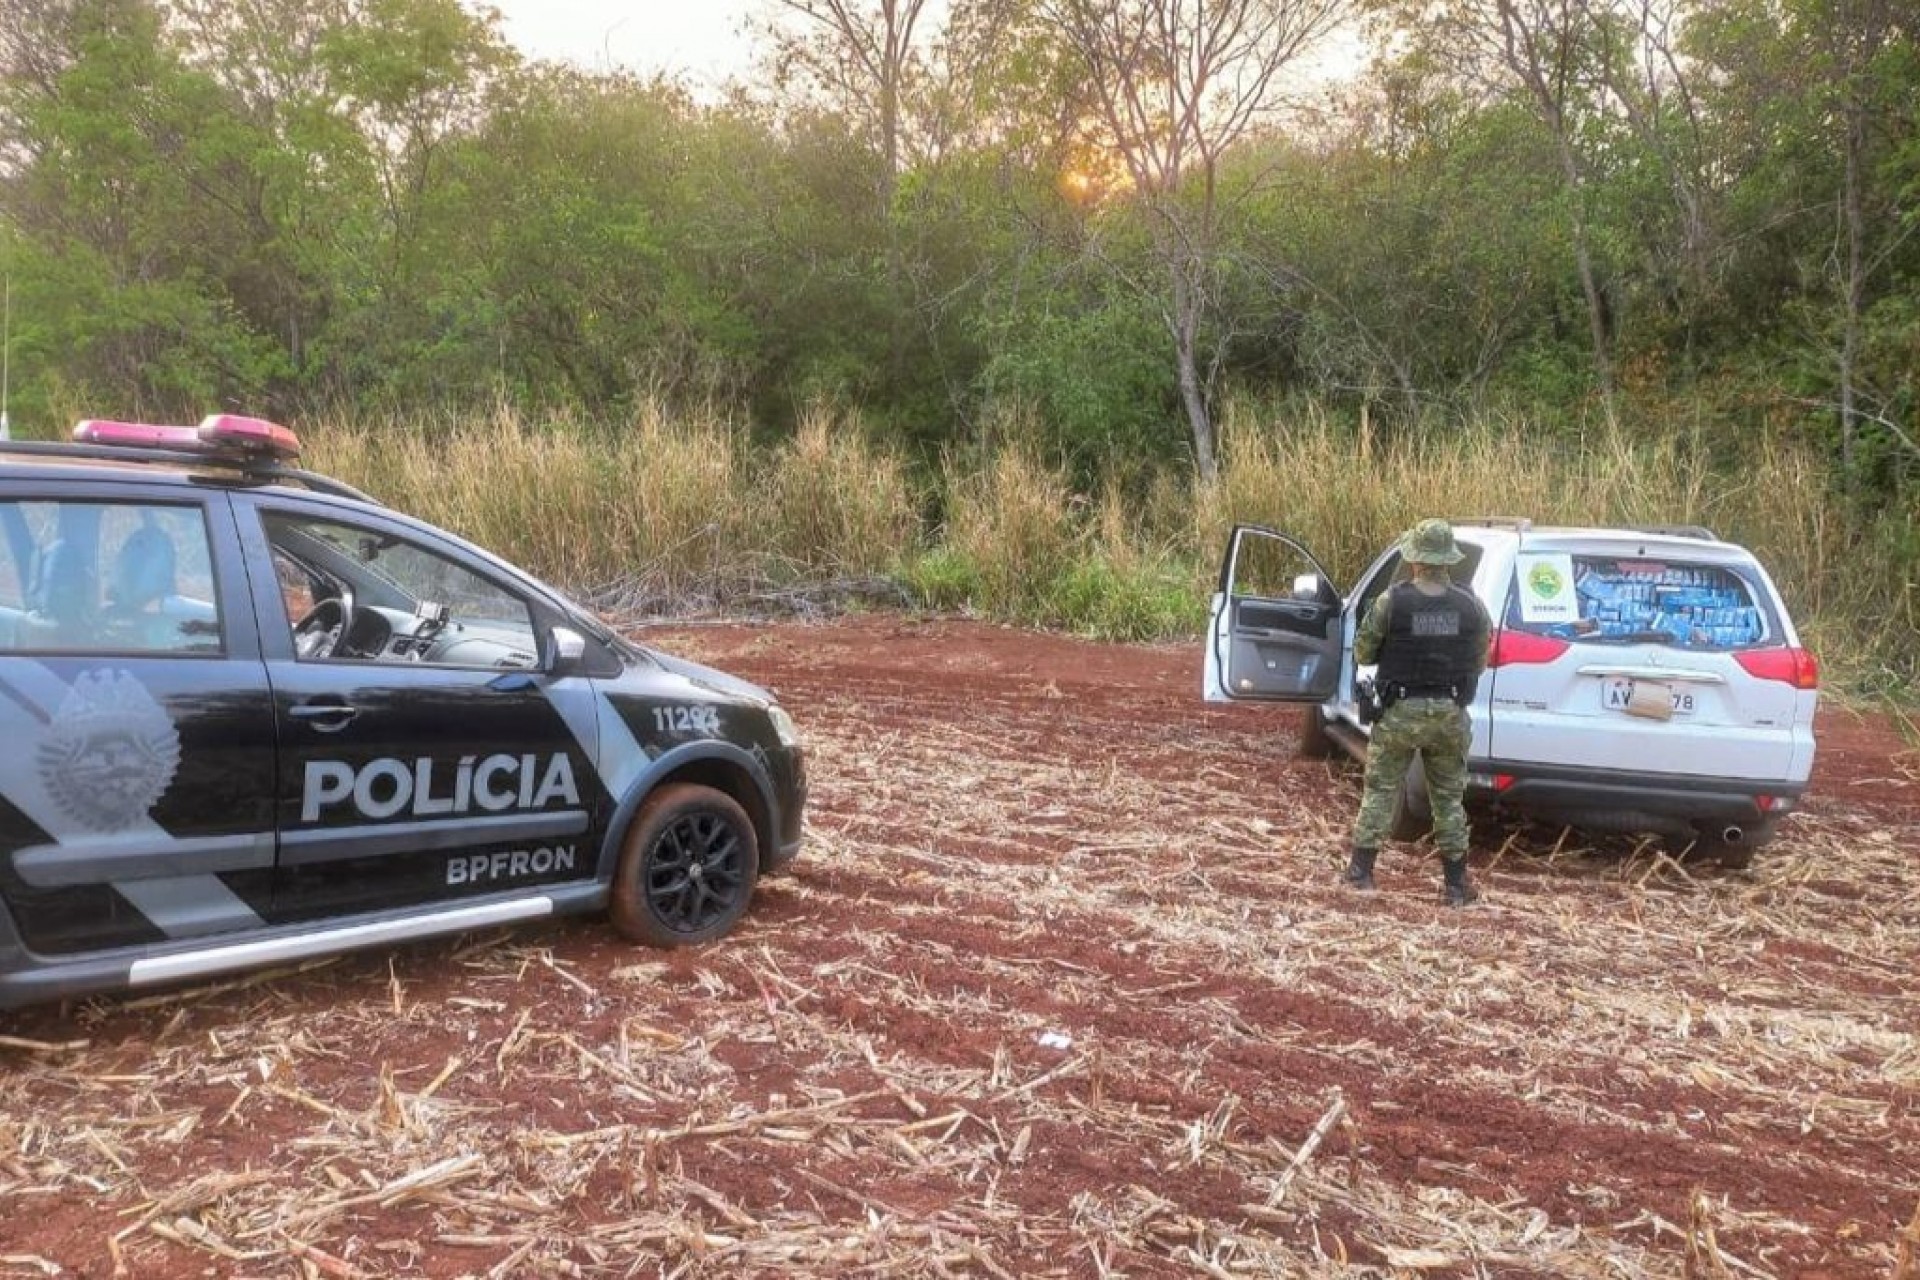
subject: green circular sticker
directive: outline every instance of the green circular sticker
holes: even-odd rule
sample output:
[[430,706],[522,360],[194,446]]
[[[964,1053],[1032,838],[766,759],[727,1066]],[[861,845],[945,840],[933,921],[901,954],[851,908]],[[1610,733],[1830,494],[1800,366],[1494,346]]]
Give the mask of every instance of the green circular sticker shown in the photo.
[[1531,566],[1527,576],[1528,587],[1538,599],[1549,600],[1560,595],[1564,587],[1564,577],[1553,564],[1542,561]]

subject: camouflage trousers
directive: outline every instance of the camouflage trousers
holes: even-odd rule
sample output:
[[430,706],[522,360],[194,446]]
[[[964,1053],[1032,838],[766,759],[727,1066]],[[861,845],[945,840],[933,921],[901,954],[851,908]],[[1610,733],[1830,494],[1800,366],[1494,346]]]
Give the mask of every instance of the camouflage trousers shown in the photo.
[[1364,795],[1353,835],[1354,847],[1377,849],[1389,834],[1396,799],[1416,752],[1422,759],[1432,813],[1434,841],[1444,859],[1464,858],[1468,847],[1468,826],[1462,800],[1467,778],[1466,759],[1471,738],[1468,712],[1447,699],[1419,698],[1395,703],[1373,727],[1365,772]]

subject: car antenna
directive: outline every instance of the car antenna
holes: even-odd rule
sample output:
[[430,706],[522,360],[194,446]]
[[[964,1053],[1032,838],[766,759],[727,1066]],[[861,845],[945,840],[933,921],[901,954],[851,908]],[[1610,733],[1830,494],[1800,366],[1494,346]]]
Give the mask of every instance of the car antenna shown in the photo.
[[3,293],[4,300],[0,302],[0,441],[10,440],[10,428],[7,411],[9,399],[10,371],[11,270],[4,276]]

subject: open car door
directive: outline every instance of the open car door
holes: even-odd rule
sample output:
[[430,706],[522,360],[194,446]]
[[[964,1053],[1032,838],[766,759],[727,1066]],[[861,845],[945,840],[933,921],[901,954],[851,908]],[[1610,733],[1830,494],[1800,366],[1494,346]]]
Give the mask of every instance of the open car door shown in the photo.
[[1299,542],[1268,528],[1239,524],[1232,531],[1211,605],[1202,692],[1207,701],[1322,702],[1333,694],[1339,677],[1343,601],[1321,564]]

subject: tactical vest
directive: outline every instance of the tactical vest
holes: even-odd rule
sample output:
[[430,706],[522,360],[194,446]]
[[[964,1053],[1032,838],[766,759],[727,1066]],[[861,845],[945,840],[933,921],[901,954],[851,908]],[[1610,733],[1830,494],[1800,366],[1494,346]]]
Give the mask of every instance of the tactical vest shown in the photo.
[[1388,628],[1381,647],[1376,682],[1382,690],[1404,689],[1404,696],[1445,696],[1450,689],[1456,702],[1463,706],[1472,701],[1479,673],[1484,665],[1487,628],[1484,611],[1475,596],[1455,585],[1442,596],[1428,596],[1409,581],[1390,588]]

